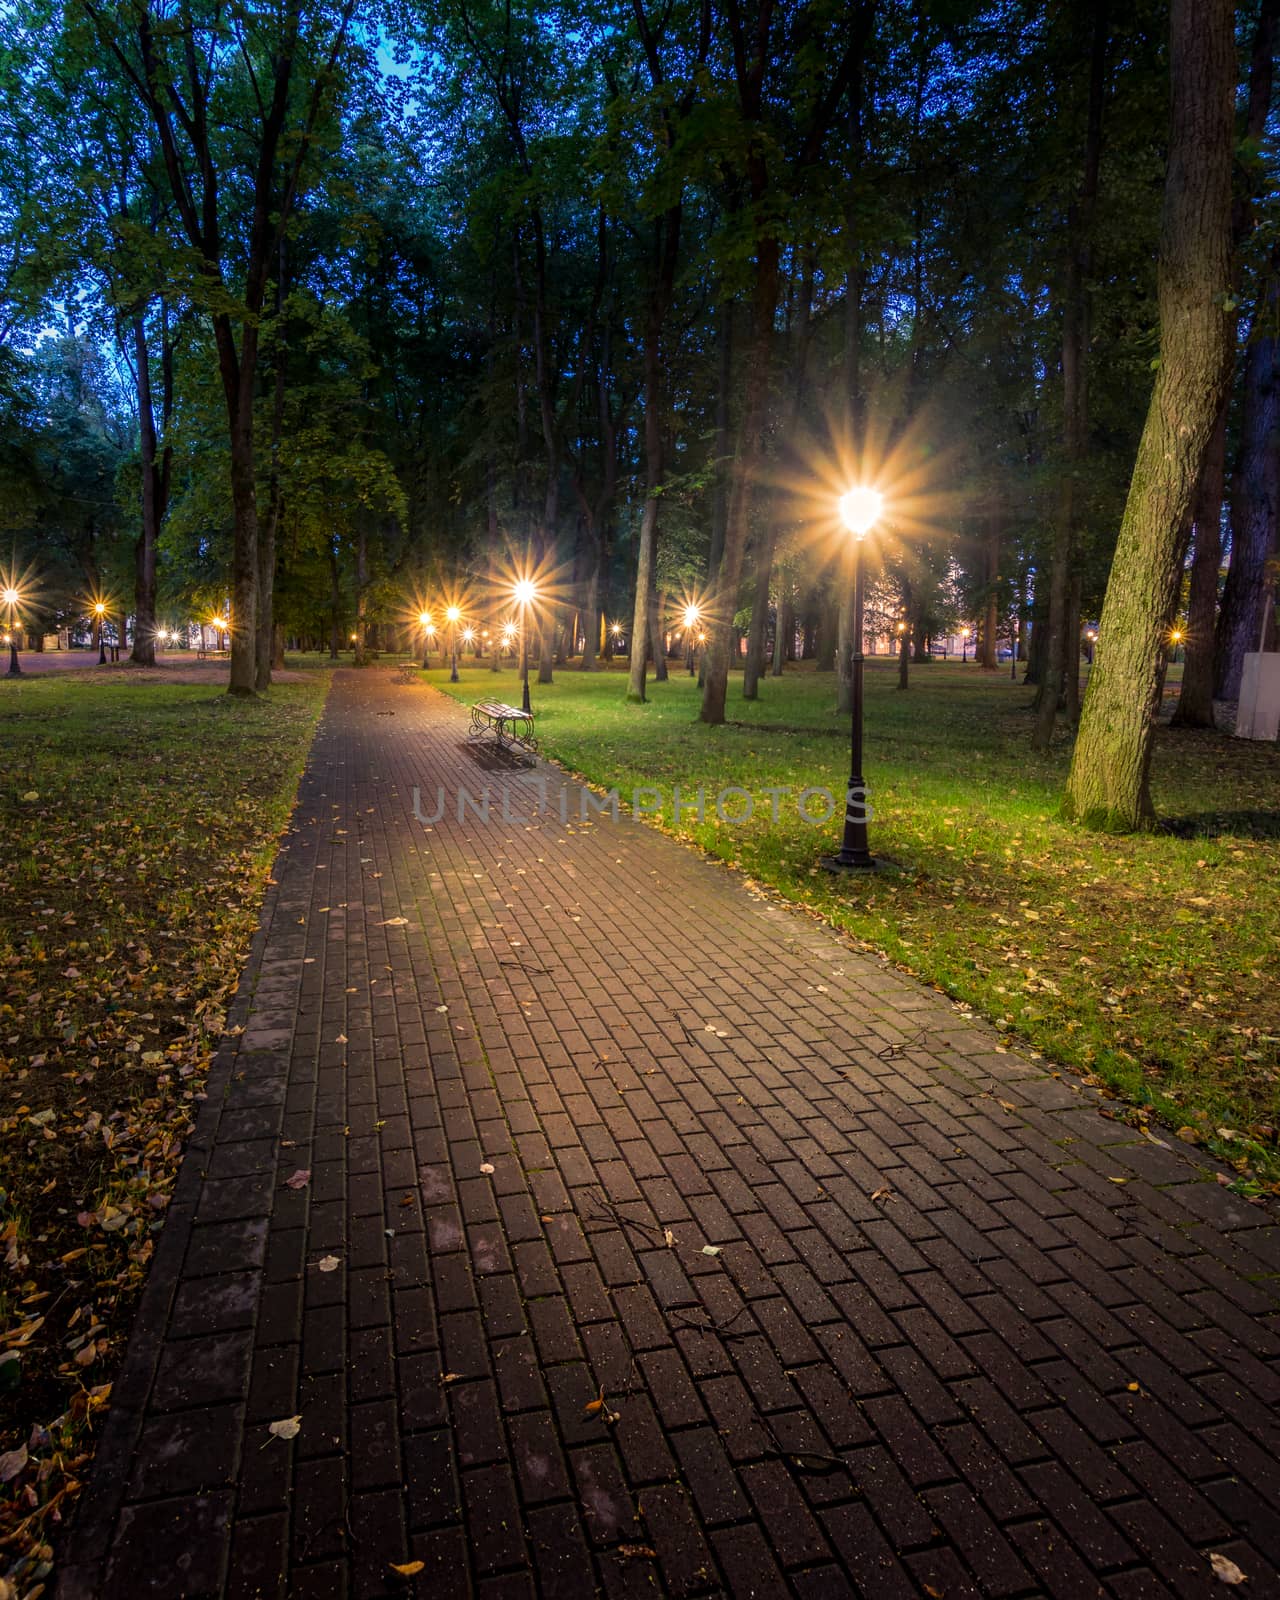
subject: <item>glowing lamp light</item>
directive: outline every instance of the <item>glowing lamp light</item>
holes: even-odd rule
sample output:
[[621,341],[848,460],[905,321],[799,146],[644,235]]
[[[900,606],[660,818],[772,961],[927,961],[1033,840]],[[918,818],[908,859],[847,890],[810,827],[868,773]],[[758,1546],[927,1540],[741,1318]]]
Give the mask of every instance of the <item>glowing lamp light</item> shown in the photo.
[[840,497],[838,504],[841,517],[847,529],[859,539],[863,539],[879,519],[883,510],[883,496],[873,488],[865,486],[855,486]]
[[529,579],[521,579],[514,584],[513,593],[515,600],[522,606],[532,603],[536,596],[536,587],[533,581]]
[[470,643],[475,639],[474,629],[468,628],[464,631],[463,636],[464,642]]
[[18,589],[11,587],[6,587],[0,597],[5,605],[9,607],[16,607],[20,602],[21,597]]
[[430,629],[432,620],[430,613],[425,611],[419,614],[419,623],[425,630]]
[[457,605],[452,605],[447,608],[446,617],[450,624],[455,624],[461,619],[461,610]]
[[700,611],[697,605],[691,604],[685,608],[683,616],[684,623],[686,628],[691,629],[697,624],[700,616]]

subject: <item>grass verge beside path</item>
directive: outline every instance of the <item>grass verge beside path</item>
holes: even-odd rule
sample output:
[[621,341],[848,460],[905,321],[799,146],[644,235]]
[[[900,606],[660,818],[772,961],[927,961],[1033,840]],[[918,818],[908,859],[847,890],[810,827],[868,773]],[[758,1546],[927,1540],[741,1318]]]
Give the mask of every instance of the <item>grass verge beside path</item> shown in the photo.
[[[1153,776],[1157,807],[1171,830],[1131,838],[1091,834],[1060,822],[1057,811],[1070,750],[1065,743],[1046,758],[1031,752],[1030,690],[975,667],[940,663],[912,668],[911,688],[897,692],[894,666],[869,663],[865,768],[873,804],[872,848],[899,863],[901,872],[834,878],[817,868],[817,857],[838,843],[839,819],[817,828],[799,821],[794,796],[810,784],[842,793],[848,770],[848,722],[834,713],[834,678],[803,667],[764,681],[759,702],[745,702],[732,682],[726,727],[698,724],[696,683],[679,667],[666,684],[650,684],[648,705],[626,705],[624,677],[559,670],[552,686],[531,685],[542,751],[603,789],[655,785],[667,791],[665,825],[989,1017],[996,1026],[1114,1090],[1116,1115],[1137,1123],[1152,1112],[1236,1166],[1245,1193],[1263,1184],[1280,1193],[1280,983],[1280,748],[1213,734],[1160,731]],[[518,701],[517,675],[465,664],[457,686],[439,669],[422,677],[464,702],[492,695]],[[754,795],[757,815],[744,827],[717,820],[713,798],[731,784]],[[706,790],[706,820],[671,815],[671,789]],[[789,786],[773,823],[765,788]]]
[[327,673],[304,673],[249,704],[231,700],[217,683],[167,683],[130,669],[97,679],[45,677],[0,684],[0,1256],[0,1570],[0,1592],[26,1596],[42,1581],[56,1529],[87,1469],[96,1414],[105,1406],[206,1074],[251,937],[271,864],[329,682]]

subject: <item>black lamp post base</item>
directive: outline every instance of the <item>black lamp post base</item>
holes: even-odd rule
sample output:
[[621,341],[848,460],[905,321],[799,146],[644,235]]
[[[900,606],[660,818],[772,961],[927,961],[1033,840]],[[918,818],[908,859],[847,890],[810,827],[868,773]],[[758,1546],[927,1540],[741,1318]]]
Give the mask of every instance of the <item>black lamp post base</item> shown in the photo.
[[522,710],[527,714],[531,714],[531,705],[529,688],[527,677],[522,684]]
[[882,863],[866,852],[846,852],[842,850],[838,854],[820,856],[819,864],[822,868],[833,873],[843,873],[876,870]]
[[23,676],[22,670],[16,655],[11,655],[10,662],[7,671],[6,676],[10,677]]

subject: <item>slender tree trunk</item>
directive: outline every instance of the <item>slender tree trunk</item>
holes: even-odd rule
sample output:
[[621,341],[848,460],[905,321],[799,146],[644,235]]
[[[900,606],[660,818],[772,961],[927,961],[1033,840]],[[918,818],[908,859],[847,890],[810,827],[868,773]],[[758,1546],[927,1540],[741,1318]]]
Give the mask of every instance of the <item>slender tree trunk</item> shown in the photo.
[[993,671],[997,669],[998,590],[1000,557],[1005,509],[1004,498],[994,488],[988,508],[988,530],[985,545],[985,577],[986,595],[980,643],[974,651],[982,670]]
[[141,468],[141,531],[135,546],[135,628],[131,659],[135,664],[155,666],[156,604],[156,553],[160,525],[164,513],[157,456],[157,441],[150,378],[150,360],[143,315],[139,314],[133,318],[135,378],[139,417]]
[[[650,636],[651,604],[655,565],[656,532],[658,517],[658,495],[652,491],[645,500],[639,535],[635,605],[631,635],[628,700],[642,703],[645,699],[647,645]],[[646,415],[646,434],[648,430],[648,419]]]
[[1078,724],[1080,713],[1080,686],[1081,580],[1078,573],[1073,572],[1070,583],[1064,625],[1064,665],[1062,706],[1064,718],[1073,729]]
[[713,580],[721,560],[728,514],[732,446],[731,435],[730,402],[733,366],[734,303],[726,300],[721,305],[717,319],[717,384],[715,404],[715,442],[716,464],[712,503],[711,537],[707,571],[708,582]]
[[[770,603],[770,591],[776,538],[775,507],[770,505],[766,518],[768,526],[760,532],[760,547],[757,552],[756,569],[743,678],[743,697],[746,701],[759,699],[759,681],[763,671]],[[779,600],[776,638],[781,632],[781,600]]]
[[816,671],[826,672],[835,671],[838,643],[839,615],[838,603],[824,593],[820,593],[816,650]]
[[1064,799],[1064,812],[1092,827],[1132,831],[1153,818],[1148,774],[1165,657],[1165,629],[1179,581],[1194,494],[1220,406],[1231,333],[1223,288],[1230,283],[1235,77],[1234,7],[1229,0],[1171,0],[1172,115],[1159,265],[1160,362],[1110,574],[1095,659]]
[[700,718],[706,723],[723,724],[733,637],[733,618],[737,605],[753,495],[763,452],[763,429],[769,397],[774,318],[778,297],[780,252],[777,238],[766,235],[758,243],[753,323],[741,427],[734,465],[724,547],[714,583],[712,617],[706,650],[706,669]]
[[1222,555],[1221,516],[1224,493],[1227,442],[1228,406],[1222,405],[1197,486],[1194,517],[1194,554],[1190,573],[1188,612],[1181,690],[1172,725],[1207,728],[1214,726],[1214,630]]
[[651,598],[650,619],[655,682],[665,682],[669,678],[665,634],[665,623],[668,612],[668,594],[664,591],[659,594],[655,593]]
[[1240,452],[1232,490],[1232,553],[1223,594],[1215,647],[1216,699],[1238,701],[1245,653],[1258,650],[1268,589],[1267,565],[1277,529],[1277,498],[1280,487],[1280,342],[1272,332],[1280,315],[1280,248],[1278,244],[1272,252],[1268,277],[1261,290],[1246,360]]
[[[1071,628],[1069,599],[1076,554],[1079,486],[1088,451],[1088,408],[1087,363],[1089,343],[1089,281],[1093,219],[1098,195],[1110,8],[1105,0],[1094,0],[1083,180],[1069,211],[1067,266],[1063,296],[1062,369],[1064,421],[1064,461],[1050,572],[1048,616],[1048,647],[1042,691],[1038,700],[1033,746],[1040,751],[1049,749],[1059,708],[1068,697],[1067,676],[1070,671]],[[1079,695],[1069,695],[1074,705]]]
[[771,668],[771,676],[779,677],[783,675],[784,667],[787,660],[792,659],[794,654],[792,640],[795,625],[794,608],[789,598],[784,595],[780,595],[776,613],[774,645]]
[[[665,387],[663,369],[663,338],[678,260],[682,209],[680,203],[670,209],[656,226],[654,238],[655,269],[646,312],[644,347],[644,423],[646,495],[640,532],[628,693],[629,702],[645,701],[645,650],[636,647],[648,637],[657,620],[652,611],[652,595],[656,574],[656,554],[661,492],[665,470],[664,429]],[[665,678],[665,661],[661,650],[656,644],[653,651],[656,676]]]
[[356,598],[356,634],[354,656],[354,663],[357,667],[366,665],[366,616],[368,572],[367,530],[363,514],[356,513],[356,561],[355,576]]

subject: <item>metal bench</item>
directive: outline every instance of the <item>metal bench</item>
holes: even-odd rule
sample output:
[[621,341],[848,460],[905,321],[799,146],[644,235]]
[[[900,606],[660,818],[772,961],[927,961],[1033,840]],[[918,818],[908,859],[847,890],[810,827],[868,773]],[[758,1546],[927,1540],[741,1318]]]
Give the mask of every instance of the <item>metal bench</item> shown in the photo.
[[534,714],[503,703],[494,701],[480,701],[470,707],[470,728],[466,738],[468,743],[479,742],[491,737],[501,750],[517,752],[531,759],[537,755],[538,745],[534,735]]

